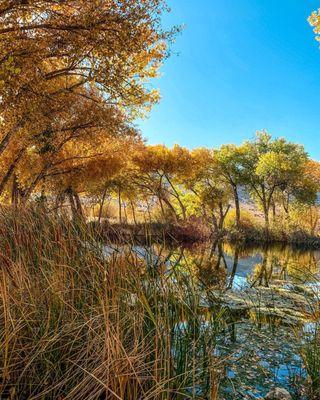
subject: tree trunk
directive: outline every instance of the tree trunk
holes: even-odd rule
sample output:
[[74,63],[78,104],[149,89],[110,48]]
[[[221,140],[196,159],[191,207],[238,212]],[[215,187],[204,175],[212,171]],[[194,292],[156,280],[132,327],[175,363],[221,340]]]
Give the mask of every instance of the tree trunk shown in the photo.
[[37,186],[37,185],[43,178],[45,174],[49,167],[50,167],[51,163],[47,163],[36,177],[27,190],[26,189],[21,197],[21,200],[22,204],[25,204],[28,200],[33,192]]
[[163,219],[164,221],[165,219],[165,213],[162,200],[159,196],[159,201],[161,212]]
[[104,190],[100,204],[98,219],[98,223],[100,224],[102,216],[103,208],[107,192],[107,188],[104,189]]
[[186,208],[184,204],[182,202],[180,196],[178,192],[171,181],[171,180],[168,175],[165,175],[167,180],[171,187],[174,193],[174,196],[177,200],[181,209],[183,220],[186,220]]
[[19,189],[16,175],[14,172],[13,176],[12,185],[11,198],[11,202],[14,207],[16,207],[18,206],[19,196]]
[[289,216],[289,208],[290,198],[289,194],[286,194],[285,192],[283,199],[283,208],[286,214],[287,214],[287,219]]
[[80,198],[77,192],[73,191],[72,192],[73,196],[75,200],[76,209],[78,216],[81,220],[85,221],[85,216],[81,202]]
[[135,209],[133,202],[130,200],[130,202],[132,213],[133,220],[135,225],[137,224]]
[[128,220],[127,216],[127,212],[126,207],[127,209],[127,204],[125,201],[123,204],[124,218],[125,223],[127,224]]
[[265,224],[265,230],[268,237],[269,234],[269,209],[270,205],[271,197],[269,202],[268,203],[267,198],[264,186],[262,188],[262,193],[261,200],[263,209]]
[[2,194],[5,187],[10,178],[14,171],[23,154],[25,149],[21,149],[11,164],[6,173],[3,177],[0,183],[0,195]]
[[239,248],[237,247],[236,246],[235,251],[233,263],[232,271],[231,271],[229,283],[227,289],[232,289],[234,281],[234,280],[238,266],[239,258]]
[[212,211],[212,220],[215,231],[218,231],[219,230],[219,226],[216,215],[215,216],[214,211]]
[[273,217],[273,221],[275,221],[276,217],[276,205],[274,199],[272,202],[272,209]]
[[265,221],[265,229],[268,236],[269,233],[269,212],[268,208],[266,204],[263,204],[264,217]]
[[71,208],[72,215],[73,219],[77,219],[78,216],[77,211],[77,210],[73,195],[72,190],[70,187],[67,191],[67,193],[69,200]]
[[163,197],[162,199],[169,208],[170,209],[175,220],[176,223],[178,219],[178,217],[176,211],[173,206],[170,202],[166,197]]
[[233,187],[234,200],[236,213],[236,226],[239,227],[240,225],[240,220],[241,216],[240,209],[240,203],[239,198],[237,185],[233,185],[232,187]]
[[224,226],[224,222],[227,215],[229,211],[230,207],[230,205],[228,205],[224,213],[223,208],[223,207],[222,203],[219,203],[219,212],[220,216],[219,221],[219,230],[222,230]]
[[151,218],[150,205],[148,201],[147,202],[147,210],[149,219],[149,223],[151,223]]
[[121,225],[122,219],[122,212],[121,197],[121,190],[122,189],[118,188],[118,205],[119,211],[118,209],[119,213],[119,222]]
[[4,152],[7,147],[8,144],[14,132],[17,128],[15,127],[16,128],[11,128],[7,134],[4,137],[1,141],[0,144],[0,156]]
[[55,209],[57,216],[58,214],[58,209],[61,208],[65,200],[66,195],[66,191],[64,189],[63,191],[59,193],[56,197],[54,211]]
[[185,221],[187,217],[186,212],[186,208],[184,204],[182,202],[180,198],[180,196],[178,196],[176,197],[180,206],[180,207],[182,214],[183,220]]

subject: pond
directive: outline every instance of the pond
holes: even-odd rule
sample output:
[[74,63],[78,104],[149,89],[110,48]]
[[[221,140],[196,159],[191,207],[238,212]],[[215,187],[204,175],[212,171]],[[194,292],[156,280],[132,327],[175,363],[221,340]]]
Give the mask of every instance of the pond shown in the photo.
[[[111,257],[118,252],[130,254],[144,262],[149,273],[173,281],[183,278],[188,280],[197,291],[199,302],[205,313],[215,314],[224,320],[224,324],[219,325],[214,352],[217,359],[223,360],[223,371],[219,376],[219,388],[220,398],[227,400],[242,399],[262,399],[274,387],[283,387],[290,391],[294,399],[305,399],[304,388],[307,376],[306,369],[301,354],[302,347],[314,336],[317,326],[320,261],[320,251],[298,249],[289,246],[247,247],[237,247],[228,243],[216,242],[189,247],[175,247],[158,244],[147,246],[105,246],[104,251],[106,256]],[[176,327],[181,333],[188,322],[182,319]],[[203,388],[193,386],[190,390],[202,392]],[[173,348],[173,354],[177,354],[178,350]],[[204,395],[199,398],[211,398]]]

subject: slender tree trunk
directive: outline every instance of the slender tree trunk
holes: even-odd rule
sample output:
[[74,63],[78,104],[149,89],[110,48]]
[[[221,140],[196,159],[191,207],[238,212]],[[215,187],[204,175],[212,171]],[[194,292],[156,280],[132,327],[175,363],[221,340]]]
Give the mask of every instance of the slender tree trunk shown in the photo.
[[123,204],[124,218],[125,223],[129,222],[128,221],[127,214],[127,209],[126,211],[127,205],[127,204],[125,201]]
[[133,220],[135,225],[137,225],[137,223],[135,209],[133,202],[130,200],[131,209],[132,213]]
[[221,202],[220,201],[218,205],[219,207],[219,222],[218,226],[219,230],[221,230],[223,226],[224,219],[223,206]]
[[268,237],[269,234],[269,212],[270,200],[268,203],[264,185],[262,188],[262,194],[261,198],[263,210],[265,223],[265,230]]
[[0,143],[0,155],[2,155],[2,154],[5,150],[14,132],[16,131],[17,127],[13,127],[15,128],[11,128],[3,138]]
[[149,222],[150,224],[152,219],[151,218],[150,205],[148,201],[147,202],[147,209],[149,220]]
[[83,211],[79,195],[70,187],[66,190],[67,197],[68,196],[71,208],[72,216],[74,220],[79,221],[79,220],[84,222],[85,221],[85,217]]
[[227,289],[232,289],[234,281],[234,280],[238,266],[239,258],[239,249],[236,245],[235,251],[233,263],[232,271],[231,271],[229,283]]
[[99,212],[98,217],[98,223],[100,224],[102,216],[103,208],[107,192],[107,188],[105,188],[103,192],[102,198],[100,204]]
[[227,270],[228,267],[226,261],[222,245],[222,241],[219,241],[218,244],[218,249],[220,256],[221,254],[221,260],[222,258],[224,268]]
[[285,194],[285,198],[283,200],[283,206],[284,210],[287,215],[287,219],[289,216],[289,208],[290,198],[289,194]]
[[165,221],[165,213],[162,200],[159,196],[159,202],[162,216]]
[[118,188],[118,205],[119,211],[118,209],[119,213],[119,222],[121,225],[122,219],[122,212],[121,197],[121,190],[122,189]]
[[229,203],[224,213],[223,218],[223,226],[224,224],[225,219],[228,214],[231,207],[231,206]]
[[214,215],[214,210],[212,210],[212,220],[215,232],[216,230],[216,233],[219,229],[219,226],[217,218],[215,214]]
[[178,217],[176,211],[170,201],[165,197],[162,198],[162,199],[164,202],[169,208],[170,209],[175,220],[176,223],[178,219]]
[[263,204],[264,217],[265,223],[265,229],[267,234],[269,234],[269,212],[268,208],[266,204]]
[[3,177],[0,183],[0,195],[2,194],[4,189],[6,185],[13,173],[18,163],[22,157],[25,150],[26,149],[21,149],[11,164],[6,173]]
[[218,239],[215,239],[213,243],[212,244],[210,251],[209,258],[210,261],[215,253],[218,243]]
[[58,213],[58,209],[61,208],[65,200],[66,195],[66,191],[64,189],[63,191],[59,193],[56,197],[55,204],[55,208],[54,208],[56,212],[57,215]]
[[276,219],[276,205],[274,199],[272,202],[272,206],[273,220],[274,222]]
[[186,220],[186,208],[182,201],[181,200],[180,196],[178,192],[171,181],[171,179],[166,174],[166,178],[172,189],[174,193],[174,198],[175,196],[178,202],[182,213],[183,219],[184,220]]
[[70,187],[67,191],[67,195],[70,203],[73,220],[74,219],[76,220],[78,216],[77,210],[73,195],[72,190]]
[[224,226],[224,222],[227,215],[229,211],[230,207],[230,205],[229,204],[224,212],[223,209],[223,205],[220,201],[219,203],[219,221],[218,226],[219,230],[222,230]]
[[21,200],[22,204],[25,204],[28,200],[35,189],[37,185],[41,180],[44,176],[46,172],[50,166],[48,163],[47,165],[45,165],[41,172],[38,174],[27,190],[25,190],[22,196]]
[[76,210],[79,217],[84,221],[85,221],[85,216],[81,202],[80,198],[78,193],[74,191],[72,191],[73,196],[75,200]]
[[179,204],[181,211],[183,220],[185,221],[187,217],[186,214],[186,208],[182,202],[179,195],[176,195],[176,198]]
[[19,196],[19,189],[16,175],[14,172],[13,176],[12,185],[11,198],[11,202],[14,207],[16,207],[18,206]]
[[229,211],[230,207],[230,205],[229,204],[224,212],[223,209],[223,205],[220,201],[219,206],[219,216],[220,214],[219,223],[219,229],[222,230],[224,226],[224,222],[227,215]]
[[240,211],[240,203],[239,198],[237,185],[232,185],[233,191],[234,199],[236,214],[236,226],[239,227],[240,225],[241,212]]

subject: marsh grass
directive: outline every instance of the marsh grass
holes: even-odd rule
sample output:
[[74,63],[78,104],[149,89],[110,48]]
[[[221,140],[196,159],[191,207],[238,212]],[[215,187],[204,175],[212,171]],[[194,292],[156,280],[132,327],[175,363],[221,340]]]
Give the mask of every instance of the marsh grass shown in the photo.
[[157,266],[130,253],[116,251],[105,258],[102,244],[97,240],[94,230],[80,223],[71,222],[67,216],[51,216],[37,209],[22,210],[1,209],[0,217],[0,398],[23,399],[188,399],[217,398],[220,375],[223,361],[215,356],[216,337],[222,322],[214,313],[205,315],[197,289],[186,276],[160,273]]
[[310,399],[320,399],[320,338],[319,327],[317,326],[311,338],[307,341],[303,347],[302,354],[305,363],[309,378],[310,386],[309,384],[308,390]]
[[306,386],[308,395],[308,399],[315,400],[320,399],[320,302],[319,293],[317,290],[314,296],[315,300],[311,305],[311,323],[307,327],[306,331],[302,333],[301,344],[302,342],[301,350],[301,354],[307,373],[307,382]]

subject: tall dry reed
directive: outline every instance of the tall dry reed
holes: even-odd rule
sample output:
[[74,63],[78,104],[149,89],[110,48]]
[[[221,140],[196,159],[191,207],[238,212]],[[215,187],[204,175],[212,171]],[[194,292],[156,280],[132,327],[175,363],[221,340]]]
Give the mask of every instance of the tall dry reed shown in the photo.
[[106,257],[103,245],[89,228],[62,216],[51,216],[36,209],[24,210],[2,209],[0,216],[0,398],[20,399],[121,399],[126,400],[147,399],[217,399],[220,360],[214,356],[215,342],[221,321],[214,314],[204,315],[200,297],[192,282],[183,274],[165,273],[159,266],[135,256],[131,252],[117,251]]

